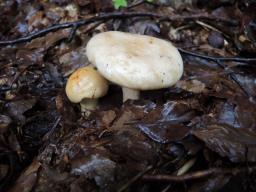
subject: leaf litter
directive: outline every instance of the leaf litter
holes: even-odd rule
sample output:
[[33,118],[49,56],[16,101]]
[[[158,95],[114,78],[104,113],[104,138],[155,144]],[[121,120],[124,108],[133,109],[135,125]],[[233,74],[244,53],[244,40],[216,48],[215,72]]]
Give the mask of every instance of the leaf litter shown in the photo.
[[[223,191],[227,190],[246,191],[255,191],[255,168],[256,154],[255,147],[256,109],[255,96],[256,78],[255,61],[227,61],[203,57],[197,57],[181,52],[184,62],[184,75],[176,85],[167,89],[143,92],[140,100],[122,103],[121,88],[111,84],[109,93],[100,100],[98,109],[87,120],[81,116],[79,105],[71,104],[65,96],[64,89],[67,78],[75,69],[89,64],[84,52],[84,47],[93,34],[104,31],[115,30],[150,35],[169,40],[182,49],[212,57],[252,57],[255,52],[255,15],[251,14],[256,6],[253,1],[212,1],[208,3],[198,0],[182,2],[156,1],[152,3],[128,1],[128,7],[121,10],[125,12],[151,12],[170,16],[169,20],[161,18],[157,19],[136,17],[132,18],[110,19],[77,28],[70,40],[70,29],[59,30],[17,45],[1,47],[0,60],[0,191],[149,191]],[[86,0],[68,1],[12,1],[1,2],[0,41],[16,39],[60,23],[87,19],[100,12],[110,13],[115,11],[111,1],[92,1]],[[192,159],[196,159],[184,175],[175,175]],[[176,181],[182,181],[185,186]],[[151,181],[144,179],[150,177]]]

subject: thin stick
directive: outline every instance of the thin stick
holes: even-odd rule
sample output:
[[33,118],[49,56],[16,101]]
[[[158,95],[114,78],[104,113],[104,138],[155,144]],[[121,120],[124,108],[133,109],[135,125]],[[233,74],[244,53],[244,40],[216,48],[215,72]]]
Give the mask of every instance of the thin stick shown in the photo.
[[239,23],[235,20],[228,19],[221,17],[217,17],[213,15],[206,13],[197,13],[199,14],[185,15],[177,15],[167,16],[163,16],[158,20],[163,21],[171,21],[192,20],[199,20],[199,19],[211,21],[222,22],[228,25],[233,26],[237,26]]
[[[226,66],[226,65],[220,62],[227,61],[246,62],[252,61],[256,61],[256,58],[249,58],[231,57],[220,57],[208,56],[200,54],[199,54],[192,52],[179,48],[179,51],[188,55],[205,59],[213,61],[222,69],[225,70]],[[235,72],[231,71],[228,74],[230,77],[239,87],[247,97],[251,98],[251,96],[247,91],[247,90],[243,88],[243,87],[238,80],[235,75]]]
[[192,56],[201,58],[209,60],[216,62],[221,61],[228,61],[245,62],[255,62],[256,60],[256,58],[249,58],[233,57],[223,57],[213,56],[209,56],[201,54],[196,53],[186,50],[185,50],[181,48],[179,48],[179,51],[184,54]]
[[118,191],[118,192],[122,192],[129,188],[129,187],[143,176],[146,172],[150,171],[153,167],[151,164],[150,166],[149,166],[143,171],[134,176],[134,177],[122,186]]
[[230,169],[220,168],[214,168],[206,170],[198,171],[182,175],[178,176],[170,175],[145,175],[141,178],[144,180],[148,181],[165,182],[183,182],[185,181],[198,179],[206,177],[213,175],[222,174],[222,175],[225,174],[237,175],[238,173],[245,172],[251,172],[256,170],[256,166],[251,166],[253,167],[243,167]]
[[118,13],[100,14],[86,20],[82,20],[78,21],[70,22],[54,25],[45,29],[35,32],[23,37],[17,39],[4,41],[0,41],[0,46],[14,45],[20,43],[28,42],[36,38],[41,37],[51,32],[55,32],[62,29],[71,28],[75,29],[81,26],[85,25],[98,21],[106,20],[111,19],[119,18],[136,17],[160,17],[162,16],[152,13],[148,13],[132,12],[128,13],[116,12]]
[[168,16],[163,16],[158,14],[147,12],[143,13],[143,12],[117,12],[113,13],[106,13],[97,15],[86,20],[82,20],[78,21],[70,22],[59,24],[54,25],[45,29],[35,32],[23,37],[17,39],[4,41],[0,41],[0,47],[3,46],[11,45],[12,46],[16,44],[28,42],[36,38],[41,37],[51,32],[55,32],[59,30],[69,28],[73,28],[73,33],[75,32],[78,27],[92,23],[98,21],[113,19],[121,18],[136,17],[150,17],[159,18],[161,22],[162,21],[177,21],[198,19],[213,20],[226,23],[231,25],[235,25],[239,24],[236,21],[232,20],[228,20],[224,18],[220,18],[206,14],[205,13],[192,15],[184,16],[180,15]]

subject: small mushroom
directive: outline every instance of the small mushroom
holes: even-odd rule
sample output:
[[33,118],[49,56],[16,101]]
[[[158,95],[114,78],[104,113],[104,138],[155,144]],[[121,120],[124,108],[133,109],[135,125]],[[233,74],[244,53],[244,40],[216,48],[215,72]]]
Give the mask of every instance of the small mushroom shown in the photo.
[[176,83],[181,78],[183,71],[183,62],[180,54],[176,47],[175,47],[169,42],[164,40],[149,36],[113,31],[101,33],[91,38],[86,47],[86,53],[90,62],[97,67],[98,71],[107,79],[112,82],[121,86],[123,90],[123,101],[130,99],[139,99],[140,90],[153,90],[170,87]]
[[89,66],[81,68],[80,68],[73,73],[69,78],[66,85],[66,94],[70,101],[74,103],[80,103],[81,107],[81,112],[89,114],[89,111],[95,110],[95,109],[97,105],[98,98],[102,97],[107,94],[108,88],[108,83],[106,79],[101,75],[92,67],[87,67]]

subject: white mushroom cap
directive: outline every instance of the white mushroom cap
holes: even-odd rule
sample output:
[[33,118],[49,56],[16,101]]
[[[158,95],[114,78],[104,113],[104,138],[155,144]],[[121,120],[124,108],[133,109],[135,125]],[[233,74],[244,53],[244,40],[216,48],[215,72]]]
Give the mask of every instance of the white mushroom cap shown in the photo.
[[101,74],[108,80],[124,87],[137,90],[151,90],[170,87],[176,83],[181,78],[183,71],[183,62],[180,54],[177,49],[170,42],[149,36],[113,31],[98,34],[91,38],[86,47],[86,53],[90,62],[95,65]]
[[98,71],[91,67],[84,67],[75,71],[69,78],[66,85],[66,92],[67,96],[71,102],[78,103],[82,101],[84,99],[97,99],[107,94],[108,88],[108,83],[106,79],[100,75]]

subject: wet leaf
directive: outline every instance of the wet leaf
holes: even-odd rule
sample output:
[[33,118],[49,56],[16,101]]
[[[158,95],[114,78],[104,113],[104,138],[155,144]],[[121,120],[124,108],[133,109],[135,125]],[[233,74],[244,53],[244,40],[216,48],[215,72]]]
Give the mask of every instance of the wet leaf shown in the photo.
[[255,148],[256,142],[256,134],[253,132],[246,129],[238,129],[222,124],[216,124],[214,125],[209,125],[204,129],[195,130],[193,133],[196,137],[205,142],[206,146],[217,153],[223,157],[228,157],[231,161],[236,162],[245,162],[243,161],[256,162],[256,152]]
[[141,119],[139,123],[137,123],[138,128],[151,139],[157,142],[163,143],[167,143],[175,141],[179,141],[188,135],[190,130],[187,126],[186,126],[181,123],[186,123],[195,117],[195,112],[187,103],[170,101],[166,103],[162,106],[157,106],[147,114],[145,114],[143,119]]
[[41,50],[41,52],[44,51],[48,49],[62,39],[64,39],[68,37],[69,33],[68,31],[59,31],[61,32],[54,33],[50,33],[43,37],[33,40],[25,46],[27,50]]
[[221,175],[217,176],[213,176],[204,181],[192,186],[192,188],[190,192],[207,191],[218,191],[222,189],[230,180],[231,176],[227,175]]
[[241,85],[250,95],[255,97],[256,95],[256,78],[255,74],[253,75],[249,75],[251,74],[243,75],[237,74],[235,75],[238,81]]
[[158,36],[160,33],[160,28],[158,24],[154,22],[150,21],[135,21],[133,25],[129,27],[129,32],[137,34],[147,35],[154,36]]
[[35,152],[35,148],[36,150],[43,142],[43,136],[49,132],[54,131],[51,129],[54,129],[54,124],[56,123],[58,116],[55,110],[51,111],[41,112],[40,115],[36,114],[35,114],[27,120],[25,124],[21,127],[22,131],[22,135],[20,136],[22,140],[21,143],[23,147],[23,149],[31,153]]
[[22,49],[18,50],[16,56],[19,63],[30,65],[37,64],[39,65],[43,63],[44,50],[40,48],[38,49],[32,50]]
[[11,118],[8,116],[4,115],[0,115],[0,134],[1,134],[5,133],[8,129],[8,128],[12,122]]
[[189,132],[189,128],[186,127],[181,125],[169,123],[167,122],[157,122],[159,123],[149,124],[138,124],[139,129],[149,137],[153,140],[157,142],[163,143],[167,143],[175,141],[178,141],[184,138]]
[[24,124],[26,119],[24,115],[23,116],[24,112],[25,112],[30,109],[34,106],[36,102],[36,98],[31,98],[29,99],[25,99],[9,102],[7,105],[7,110],[10,115],[17,121],[20,121],[21,124]]
[[127,166],[128,166],[130,170],[129,171],[141,170],[145,169],[145,167],[151,163],[155,163],[157,156],[156,151],[154,151],[154,146],[144,137],[137,134],[139,133],[135,130],[131,130],[131,132],[129,129],[121,131],[113,137],[112,141],[108,144],[108,148],[115,154],[119,156],[120,159],[124,159],[127,163],[126,167]]
[[40,167],[41,166],[39,162],[35,161],[22,173],[22,174],[18,179],[15,184],[9,191],[10,192],[27,192],[32,191],[33,188],[36,183],[38,174],[38,170]]
[[101,156],[97,154],[95,154],[88,157],[77,159],[74,161],[72,161],[72,168],[71,173],[75,175],[83,175],[91,179],[92,178],[94,179],[98,186],[102,188],[110,182],[114,180],[115,169],[116,167],[116,163],[107,158]]
[[[251,1],[215,0],[210,2],[203,0],[198,1],[184,0],[177,1],[157,0],[155,1],[127,1],[127,7],[122,8],[122,12],[152,13],[169,17],[170,21],[165,18],[145,17],[113,18],[95,22],[77,28],[71,41],[65,41],[70,36],[71,28],[61,29],[17,45],[1,47],[0,54],[0,192],[4,191],[5,185],[15,191],[61,191],[65,192],[96,191],[117,191],[121,189],[125,191],[225,191],[255,191],[255,173],[238,174],[236,178],[229,175],[214,175],[189,182],[185,186],[174,183],[168,186],[153,182],[148,183],[138,179],[146,171],[153,175],[158,174],[174,174],[190,157],[198,159],[191,171],[206,170],[213,167],[224,168],[250,167],[255,160],[256,94],[255,77],[255,62],[214,61],[214,59],[197,57],[182,53],[184,64],[184,72],[182,78],[176,85],[160,90],[141,91],[140,100],[123,102],[121,86],[111,84],[108,94],[99,100],[99,105],[89,118],[84,118],[81,114],[79,106],[68,101],[65,92],[65,80],[75,69],[89,64],[86,54],[86,44],[94,34],[111,30],[150,35],[172,42],[176,46],[195,53],[211,57],[255,57],[255,4]],[[0,40],[13,40],[61,23],[83,20],[102,14],[112,14],[114,9],[112,0],[103,1],[99,0],[54,0],[31,2],[33,1],[1,1]]]
[[205,89],[205,84],[197,80],[193,80],[191,81],[179,81],[177,85],[175,86],[182,88],[184,90],[195,93],[202,93]]

